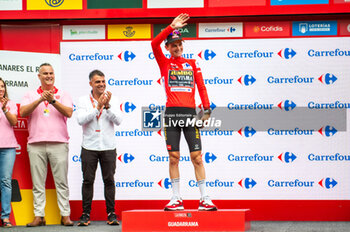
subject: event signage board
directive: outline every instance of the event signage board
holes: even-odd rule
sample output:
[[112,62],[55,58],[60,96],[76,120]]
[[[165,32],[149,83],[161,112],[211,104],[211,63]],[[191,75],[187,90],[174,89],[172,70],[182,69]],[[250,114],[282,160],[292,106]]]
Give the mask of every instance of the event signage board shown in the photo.
[[65,40],[95,40],[104,39],[106,38],[105,33],[105,25],[63,25],[62,28],[62,39]]
[[199,23],[198,26],[199,27],[198,32],[198,37],[202,38],[223,37],[242,37],[243,35],[243,23],[239,22],[236,22],[232,23]]
[[7,11],[18,10],[22,10],[22,0],[0,0],[0,11]]
[[301,5],[318,4],[329,4],[329,0],[271,0],[271,5]]
[[337,35],[337,21],[300,21],[298,22],[293,22],[293,33],[292,31],[293,36],[311,36],[332,35]]

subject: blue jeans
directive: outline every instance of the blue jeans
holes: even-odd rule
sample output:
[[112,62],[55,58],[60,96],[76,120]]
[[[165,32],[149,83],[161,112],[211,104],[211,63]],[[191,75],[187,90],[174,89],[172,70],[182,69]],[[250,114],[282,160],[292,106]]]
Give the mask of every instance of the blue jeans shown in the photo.
[[13,168],[16,156],[16,152],[15,148],[0,148],[0,177],[1,199],[1,219],[9,218],[11,211],[11,203],[12,187],[11,183]]

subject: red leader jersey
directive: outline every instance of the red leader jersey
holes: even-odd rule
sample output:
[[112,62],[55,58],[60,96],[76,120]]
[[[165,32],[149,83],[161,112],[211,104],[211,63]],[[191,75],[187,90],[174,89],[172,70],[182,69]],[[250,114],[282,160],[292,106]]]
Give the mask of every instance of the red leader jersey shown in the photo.
[[154,38],[151,44],[155,58],[159,66],[165,89],[167,98],[166,107],[184,107],[195,108],[195,84],[197,86],[204,109],[210,109],[210,104],[200,68],[196,66],[196,61],[193,59],[186,59],[182,57],[171,57],[168,59],[163,53],[160,45],[174,29],[170,25],[161,32],[161,33]]

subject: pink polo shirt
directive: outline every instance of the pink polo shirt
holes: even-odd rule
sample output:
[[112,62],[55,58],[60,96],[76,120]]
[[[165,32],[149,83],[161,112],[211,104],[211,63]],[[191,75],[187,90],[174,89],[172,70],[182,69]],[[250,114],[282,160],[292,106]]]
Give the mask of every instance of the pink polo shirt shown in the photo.
[[[1,127],[0,134],[0,148],[15,148],[19,146],[15,137],[13,128],[6,117],[6,116],[2,110],[0,110],[0,129]],[[10,113],[17,115],[17,107],[15,103],[11,101],[8,101],[7,105],[7,109],[8,109]],[[2,104],[0,102],[0,109],[2,108]]]
[[[29,132],[28,143],[49,142],[59,142],[68,143],[69,137],[67,127],[67,118],[63,115],[52,105],[45,101],[40,103],[38,107],[28,116],[28,130]],[[56,90],[58,91],[54,94],[55,100],[68,107],[73,107],[72,100],[68,93],[60,90]],[[38,90],[29,92],[25,94],[22,100],[21,105],[28,105],[41,97],[40,88]]]

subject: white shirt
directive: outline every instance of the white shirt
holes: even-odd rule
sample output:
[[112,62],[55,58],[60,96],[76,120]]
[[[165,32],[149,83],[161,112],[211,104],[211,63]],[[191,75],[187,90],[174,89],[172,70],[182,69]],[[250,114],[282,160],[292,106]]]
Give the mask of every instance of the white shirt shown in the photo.
[[[79,125],[82,125],[83,132],[83,136],[82,147],[88,150],[102,151],[105,150],[112,150],[116,148],[116,139],[115,135],[114,124],[119,126],[122,121],[122,113],[120,109],[120,105],[119,101],[116,97],[112,96],[110,100],[110,108],[107,110],[103,108],[102,114],[94,107],[91,101],[90,95],[87,95],[80,98],[77,107],[76,115]],[[96,107],[98,104],[97,100],[92,98]],[[99,119],[97,117],[100,115]]]

